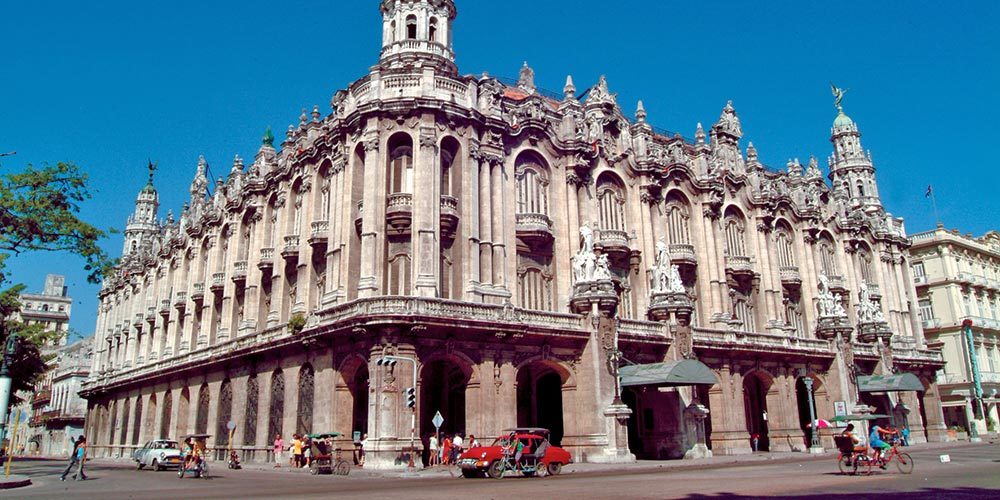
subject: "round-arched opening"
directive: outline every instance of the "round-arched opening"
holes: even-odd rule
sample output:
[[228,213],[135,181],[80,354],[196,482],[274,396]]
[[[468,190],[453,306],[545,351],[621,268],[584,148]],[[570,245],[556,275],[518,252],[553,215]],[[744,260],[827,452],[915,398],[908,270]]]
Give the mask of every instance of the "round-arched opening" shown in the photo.
[[[820,391],[825,391],[820,380],[812,376],[798,377],[795,384],[796,392],[796,398],[800,428],[803,432],[804,440],[804,444],[807,448],[811,446],[813,434],[818,432],[811,423],[820,417],[818,414],[819,408],[816,401],[816,394]],[[806,378],[810,378],[813,382],[811,390],[807,388],[805,382]]]
[[540,427],[550,430],[550,442],[555,445],[559,445],[564,435],[562,388],[565,381],[565,375],[552,364],[539,361],[522,366],[517,373],[517,426],[522,427]]
[[744,396],[744,406],[746,422],[746,426],[754,451],[769,451],[767,403],[767,395],[773,384],[772,378],[759,372],[752,372],[745,377],[743,382]]
[[450,436],[460,433],[466,436],[466,392],[472,371],[460,361],[450,358],[444,358],[431,361],[422,367],[420,375],[420,435],[423,436],[435,433],[433,419],[436,413],[440,412],[444,420],[440,430],[441,434]]

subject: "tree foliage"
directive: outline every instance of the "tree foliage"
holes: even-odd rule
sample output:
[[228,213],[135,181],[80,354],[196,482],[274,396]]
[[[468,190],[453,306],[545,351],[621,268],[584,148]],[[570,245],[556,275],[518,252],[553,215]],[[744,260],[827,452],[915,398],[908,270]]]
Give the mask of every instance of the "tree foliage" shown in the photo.
[[[40,168],[29,165],[19,172],[4,172],[0,177],[0,286],[8,285],[5,263],[7,259],[25,252],[42,251],[67,252],[84,258],[89,282],[96,283],[114,264],[97,244],[107,233],[78,218],[80,204],[92,197],[87,187],[88,177],[75,165],[61,162],[54,165],[45,165]],[[26,286],[15,284],[0,291],[0,346],[5,346],[9,335],[17,334],[18,340],[16,352],[9,367],[14,391],[31,391],[40,376],[45,373],[48,357],[42,354],[40,347],[55,342],[64,332],[45,331],[42,325],[29,325],[17,319],[21,307],[20,296]],[[19,403],[15,393],[11,396],[14,404]]]

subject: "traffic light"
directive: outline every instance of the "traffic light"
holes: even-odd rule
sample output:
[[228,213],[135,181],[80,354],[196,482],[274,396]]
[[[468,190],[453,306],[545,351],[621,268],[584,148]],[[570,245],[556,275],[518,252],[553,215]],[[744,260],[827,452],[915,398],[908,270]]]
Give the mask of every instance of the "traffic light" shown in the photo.
[[384,357],[377,360],[377,365],[380,366],[394,367],[397,363],[397,359],[390,357]]
[[415,408],[416,404],[416,391],[415,387],[410,387],[405,390],[405,394],[406,406],[409,408]]

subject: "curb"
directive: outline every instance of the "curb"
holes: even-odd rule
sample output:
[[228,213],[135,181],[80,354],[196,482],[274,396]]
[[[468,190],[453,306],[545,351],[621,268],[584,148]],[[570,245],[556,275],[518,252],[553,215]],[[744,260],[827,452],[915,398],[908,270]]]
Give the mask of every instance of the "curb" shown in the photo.
[[13,475],[6,478],[0,479],[0,490],[10,489],[28,486],[32,484],[31,480],[28,476],[20,475]]

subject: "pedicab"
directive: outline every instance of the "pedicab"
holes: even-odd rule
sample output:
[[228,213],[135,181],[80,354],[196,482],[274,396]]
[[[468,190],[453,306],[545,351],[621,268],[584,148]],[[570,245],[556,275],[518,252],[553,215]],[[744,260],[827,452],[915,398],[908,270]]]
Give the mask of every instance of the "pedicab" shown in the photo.
[[472,448],[466,451],[460,456],[457,464],[466,478],[486,476],[500,480],[507,474],[519,474],[526,477],[560,474],[563,465],[571,463],[571,456],[567,451],[549,443],[549,430],[540,428],[516,428],[504,431],[490,446]]
[[181,439],[186,445],[191,439],[191,459],[185,456],[182,463],[179,468],[178,477],[183,478],[187,472],[199,478],[209,478],[209,467],[205,455],[207,448],[207,440],[213,436],[206,434],[183,435]]
[[320,474],[332,474],[344,476],[349,475],[351,467],[349,463],[341,458],[341,449],[333,450],[333,440],[343,435],[340,433],[314,433],[306,436],[311,442],[310,449],[311,457],[309,466],[311,474],[315,475]]

